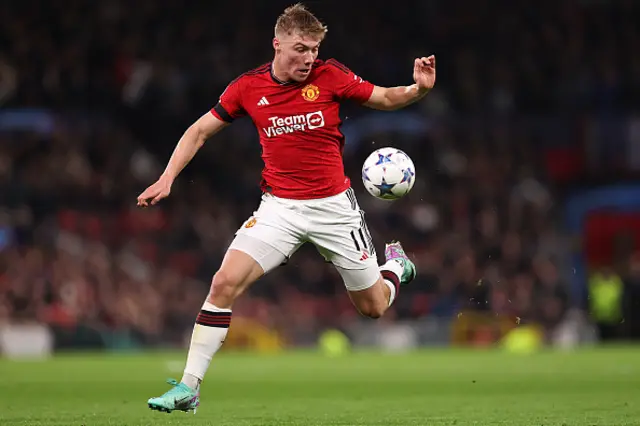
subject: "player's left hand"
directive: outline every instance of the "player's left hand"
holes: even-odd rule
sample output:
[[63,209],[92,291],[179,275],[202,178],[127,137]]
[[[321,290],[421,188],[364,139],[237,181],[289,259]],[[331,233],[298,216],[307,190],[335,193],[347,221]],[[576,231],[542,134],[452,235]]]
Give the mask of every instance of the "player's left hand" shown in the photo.
[[155,183],[150,186],[138,196],[137,201],[137,206],[142,207],[147,207],[150,205],[154,205],[163,199],[169,196],[171,189],[173,179],[170,178],[163,175]]
[[416,58],[414,62],[414,67],[413,78],[420,90],[429,90],[434,87],[436,78],[436,62],[435,55],[431,55],[428,57]]

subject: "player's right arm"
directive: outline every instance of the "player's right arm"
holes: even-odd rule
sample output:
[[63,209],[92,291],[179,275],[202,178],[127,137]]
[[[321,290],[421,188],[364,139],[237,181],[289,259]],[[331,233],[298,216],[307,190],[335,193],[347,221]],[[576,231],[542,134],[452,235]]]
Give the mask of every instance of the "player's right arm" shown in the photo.
[[157,181],[140,194],[137,200],[138,206],[147,207],[149,204],[154,205],[161,200],[170,194],[171,187],[176,177],[193,158],[199,149],[204,145],[205,141],[229,124],[214,116],[212,113],[208,112],[202,116],[187,129],[177,144],[163,173]]
[[178,175],[191,160],[208,139],[217,133],[229,124],[236,118],[245,114],[242,106],[240,81],[236,80],[230,84],[220,98],[219,102],[213,109],[202,116],[187,129],[177,144],[163,173],[158,180],[138,196],[136,205],[144,207],[157,204],[161,200],[170,194],[172,184]]

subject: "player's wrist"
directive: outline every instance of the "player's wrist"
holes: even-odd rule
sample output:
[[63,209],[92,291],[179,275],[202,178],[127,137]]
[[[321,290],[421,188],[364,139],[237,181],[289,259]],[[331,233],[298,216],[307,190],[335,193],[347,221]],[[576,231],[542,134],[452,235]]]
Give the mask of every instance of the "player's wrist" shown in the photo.
[[421,97],[427,94],[430,90],[430,88],[420,86],[417,84],[415,84],[417,97],[418,96]]
[[159,180],[161,180],[169,184],[172,184],[175,179],[175,175],[169,171],[166,171],[161,175]]
[[431,89],[423,87],[422,87],[416,83],[406,87],[405,91],[410,93],[415,99],[419,99],[426,95],[429,91]]

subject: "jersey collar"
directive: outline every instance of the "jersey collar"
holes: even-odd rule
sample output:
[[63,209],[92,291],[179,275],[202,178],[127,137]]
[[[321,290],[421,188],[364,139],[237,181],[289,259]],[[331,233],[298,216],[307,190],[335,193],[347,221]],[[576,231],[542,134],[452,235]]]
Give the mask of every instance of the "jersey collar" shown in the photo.
[[285,86],[286,85],[294,85],[298,83],[294,81],[283,81],[277,78],[273,71],[273,61],[270,65],[270,75],[273,81],[278,84],[281,85]]

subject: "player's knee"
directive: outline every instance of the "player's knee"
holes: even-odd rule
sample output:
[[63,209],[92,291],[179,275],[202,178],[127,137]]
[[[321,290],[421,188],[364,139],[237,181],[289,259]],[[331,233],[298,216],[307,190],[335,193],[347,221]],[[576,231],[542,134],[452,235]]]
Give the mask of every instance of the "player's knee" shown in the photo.
[[223,269],[216,272],[212,280],[209,297],[216,306],[224,307],[220,305],[231,305],[237,296],[241,286],[241,279],[229,273]]
[[386,306],[382,304],[375,301],[369,301],[359,304],[357,307],[360,314],[369,318],[373,319],[377,319],[383,316],[386,310]]

